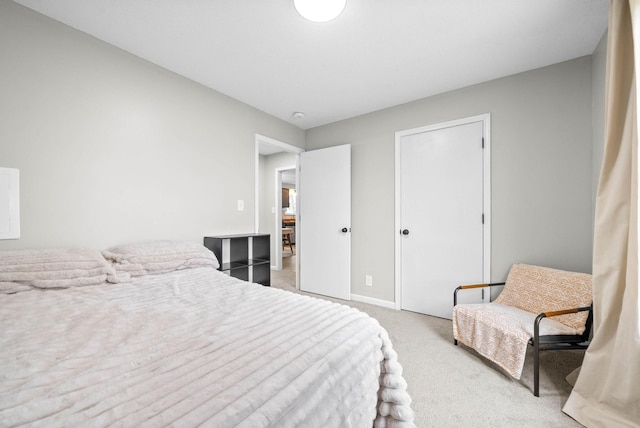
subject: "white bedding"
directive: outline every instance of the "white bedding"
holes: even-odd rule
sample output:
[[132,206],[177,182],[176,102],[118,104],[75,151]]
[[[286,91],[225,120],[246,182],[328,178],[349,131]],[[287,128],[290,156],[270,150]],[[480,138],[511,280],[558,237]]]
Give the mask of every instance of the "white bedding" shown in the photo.
[[401,370],[386,332],[374,319],[349,307],[237,280],[210,268],[198,268],[157,275],[147,275],[124,284],[106,284],[59,290],[34,290],[0,297],[0,426],[130,426],[293,427],[413,427],[413,414]]

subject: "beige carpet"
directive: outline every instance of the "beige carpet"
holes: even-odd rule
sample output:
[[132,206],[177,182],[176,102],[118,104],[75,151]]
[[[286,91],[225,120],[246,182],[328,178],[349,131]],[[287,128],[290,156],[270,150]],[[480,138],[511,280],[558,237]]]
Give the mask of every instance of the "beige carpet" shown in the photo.
[[[466,347],[453,345],[451,321],[406,311],[398,311],[357,302],[350,302],[326,298],[333,301],[350,305],[376,318],[389,333],[404,369],[404,376],[408,383],[408,390],[413,400],[412,406],[416,414],[416,426],[424,427],[582,427],[560,410],[569,396],[571,388],[564,378],[583,362],[584,351],[547,351],[540,354],[540,398],[533,397],[532,353],[527,354],[522,380],[516,381]],[[295,292],[295,257],[288,249],[283,256],[283,271],[272,271],[272,286]]]

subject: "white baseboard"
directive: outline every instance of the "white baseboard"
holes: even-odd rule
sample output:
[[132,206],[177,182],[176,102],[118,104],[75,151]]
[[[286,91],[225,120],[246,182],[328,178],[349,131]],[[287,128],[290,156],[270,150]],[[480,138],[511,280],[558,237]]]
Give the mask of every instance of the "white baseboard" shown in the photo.
[[351,294],[351,300],[360,302],[374,305],[392,309],[396,309],[395,302],[392,302],[380,299],[355,294]]

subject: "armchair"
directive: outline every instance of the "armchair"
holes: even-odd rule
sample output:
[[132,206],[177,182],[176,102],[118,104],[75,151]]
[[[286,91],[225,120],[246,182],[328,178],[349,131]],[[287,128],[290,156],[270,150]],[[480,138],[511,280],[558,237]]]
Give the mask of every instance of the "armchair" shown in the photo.
[[[593,317],[592,303],[591,275],[523,264],[514,264],[510,270],[506,282],[485,284],[463,285],[454,290],[453,328],[455,345],[458,341],[476,350],[479,354],[500,366],[516,379],[521,377],[527,347],[532,345],[534,352],[534,396],[539,397],[539,352],[545,350],[584,349],[588,346]],[[502,292],[494,302],[481,304],[457,304],[458,292],[469,289],[499,286],[505,286]]]

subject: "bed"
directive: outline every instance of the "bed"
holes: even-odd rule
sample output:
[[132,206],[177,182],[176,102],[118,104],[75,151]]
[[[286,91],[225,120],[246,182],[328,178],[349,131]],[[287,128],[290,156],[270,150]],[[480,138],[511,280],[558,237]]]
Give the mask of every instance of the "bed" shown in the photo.
[[246,282],[228,276],[217,270],[217,261],[207,249],[195,243],[161,241],[110,248],[102,253],[88,249],[70,249],[0,252],[0,426],[78,426],[345,427],[414,427],[414,417],[401,367],[386,331],[370,316],[347,306]]

